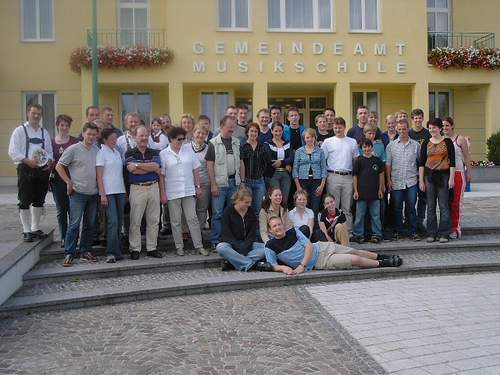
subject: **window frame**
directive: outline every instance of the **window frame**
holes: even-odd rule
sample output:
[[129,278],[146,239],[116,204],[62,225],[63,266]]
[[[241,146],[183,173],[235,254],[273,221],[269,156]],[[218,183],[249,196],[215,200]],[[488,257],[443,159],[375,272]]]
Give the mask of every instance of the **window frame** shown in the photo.
[[52,37],[50,38],[41,38],[40,35],[40,5],[39,7],[40,0],[35,0],[36,4],[36,13],[35,18],[36,26],[36,30],[37,38],[31,38],[25,37],[24,32],[24,0],[20,0],[20,34],[22,42],[37,42],[41,43],[48,42],[55,42],[55,11],[54,0],[50,0],[52,17],[52,29],[51,27]]
[[361,11],[362,9],[361,22],[362,26],[361,29],[355,29],[351,27],[350,20],[350,16],[351,0],[349,0],[349,33],[366,33],[370,34],[377,33],[382,33],[381,22],[381,1],[377,0],[377,7],[376,5],[377,13],[377,29],[366,29],[366,4],[365,0],[361,0]]
[[[128,46],[122,45],[121,32],[129,29],[122,27],[121,12],[121,8],[132,9],[142,9],[142,8],[146,9],[146,25],[147,23],[146,32],[148,32],[151,30],[150,19],[150,0],[148,0],[144,3],[136,3],[136,0],[133,0],[133,4],[123,4],[126,6],[122,6],[121,0],[117,0],[117,15],[118,21],[117,19],[118,31],[118,43],[120,47],[129,47],[137,45],[136,42],[136,32],[138,31],[136,27],[135,16],[135,12],[133,12],[133,26],[131,30],[133,37],[133,41],[132,45]],[[148,42],[149,45],[149,39]]]
[[[428,26],[428,17],[429,13],[433,13],[434,17],[439,13],[446,13],[448,17],[447,16],[448,24],[448,30],[444,31],[449,33],[452,32],[452,0],[447,0],[448,2],[448,7],[446,8],[441,8],[433,7],[431,8],[426,5],[427,22],[427,26]],[[432,31],[427,27],[429,33],[430,32],[442,32],[440,31],[432,30]]]
[[266,28],[267,32],[280,32],[303,33],[335,33],[334,0],[329,0],[330,4],[330,9],[331,13],[330,15],[331,25],[329,29],[319,29],[319,19],[318,14],[319,10],[318,1],[320,0],[313,0],[313,29],[299,28],[286,28],[286,0],[280,0],[280,28],[269,28],[269,0],[267,0],[267,26]]
[[[121,129],[126,130],[124,122],[123,108],[122,101],[122,96],[128,94],[134,94],[134,106],[135,108],[133,112],[139,113],[138,108],[138,98],[139,94],[145,94],[149,95],[151,104],[149,114],[149,123],[153,118],[153,93],[149,90],[126,90],[124,91],[120,91],[119,101],[119,105],[120,121]],[[150,124],[145,122],[145,126],[149,128]]]
[[[48,94],[53,95],[54,111],[54,122],[52,125],[53,134],[56,135],[56,130],[55,121],[57,117],[57,96],[55,91],[46,90],[38,91],[34,90],[32,91],[29,90],[25,91],[21,92],[22,109],[21,107],[22,115],[22,119],[23,123],[27,121],[26,113],[27,105],[26,95],[38,95],[38,104],[41,104],[43,107],[42,95]],[[52,135],[50,128],[48,126],[44,126],[44,116],[42,112],[41,127],[47,130]]]
[[448,116],[453,118],[453,91],[450,89],[441,89],[437,88],[439,89],[430,89],[428,90],[429,102],[429,110],[427,114],[428,118],[431,119],[430,112],[430,95],[434,93],[434,101],[435,117],[443,118],[439,112],[439,94],[442,93],[447,93],[449,102],[448,104],[449,112]]
[[[217,94],[228,94],[228,105],[231,105],[231,103],[234,103],[234,91],[230,89],[223,89],[225,88],[217,89],[213,89],[207,88],[209,89],[202,89],[198,90],[199,109],[199,113],[209,116],[207,115],[209,114],[203,113],[203,97],[202,99],[203,94],[210,94],[214,97],[212,109],[217,116],[217,106],[218,108]],[[215,118],[214,116],[210,117],[210,124],[211,122],[210,130],[215,133],[219,127],[219,122],[225,114],[224,112],[221,118]]]
[[235,4],[236,0],[231,0],[231,27],[220,27],[220,15],[219,0],[217,0],[216,14],[217,24],[217,31],[228,32],[249,32],[253,30],[251,26],[252,22],[251,1],[253,0],[247,0],[247,16],[248,22],[247,27],[235,27],[236,17],[236,8]]

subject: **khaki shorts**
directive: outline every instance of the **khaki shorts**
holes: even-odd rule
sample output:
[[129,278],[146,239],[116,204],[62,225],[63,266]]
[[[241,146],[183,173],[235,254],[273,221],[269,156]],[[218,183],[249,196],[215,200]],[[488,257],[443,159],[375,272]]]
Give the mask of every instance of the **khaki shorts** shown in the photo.
[[348,247],[344,246],[331,242],[319,242],[320,249],[319,250],[319,257],[315,265],[315,269],[322,270],[344,269],[348,269],[352,268],[352,254],[355,249]]

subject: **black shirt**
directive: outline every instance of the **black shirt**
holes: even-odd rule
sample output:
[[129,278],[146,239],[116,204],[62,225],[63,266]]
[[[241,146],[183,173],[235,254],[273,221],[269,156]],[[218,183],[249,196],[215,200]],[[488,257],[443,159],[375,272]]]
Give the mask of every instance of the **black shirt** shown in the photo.
[[340,210],[336,208],[334,213],[330,214],[326,208],[325,209],[321,211],[318,215],[318,221],[324,223],[326,228],[329,232],[334,233],[333,230],[336,225],[342,223],[344,223],[346,220],[345,214]]
[[290,125],[290,144],[293,150],[297,150],[298,148],[302,147],[302,144],[300,131],[300,127],[293,129]]
[[379,175],[384,172],[384,163],[378,158],[374,156],[368,157],[361,155],[354,161],[353,170],[353,175],[358,177],[358,191],[360,200],[378,200],[379,182]]
[[298,240],[296,235],[295,228],[292,228],[285,232],[285,237],[280,239],[275,238],[271,239],[266,243],[266,247],[278,254],[291,248]]
[[[214,145],[210,142],[209,143],[207,152],[205,156],[205,160],[215,162],[215,149]],[[221,137],[221,139],[226,149],[226,154],[231,155],[233,154],[232,143],[232,137],[228,138],[225,138]]]
[[243,160],[245,167],[245,178],[252,179],[256,180],[262,178],[268,163],[268,158],[263,145],[258,143],[255,149],[255,151],[249,143],[245,143],[244,145],[240,146],[240,159]]
[[320,134],[318,130],[316,131],[317,135],[317,142],[320,147],[324,140],[333,136],[334,136],[334,132],[332,131],[328,131],[327,134]]
[[421,145],[422,145],[424,141],[428,141],[431,137],[430,133],[427,128],[423,128],[419,131],[417,132],[412,127],[409,131],[409,137],[414,140],[415,140]]

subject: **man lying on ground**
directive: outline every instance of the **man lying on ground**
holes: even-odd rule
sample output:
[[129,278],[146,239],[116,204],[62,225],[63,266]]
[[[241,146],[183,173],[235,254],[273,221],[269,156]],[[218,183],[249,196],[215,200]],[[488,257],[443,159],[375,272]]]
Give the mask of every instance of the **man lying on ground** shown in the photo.
[[399,267],[402,263],[402,259],[398,256],[379,254],[362,250],[358,250],[331,242],[323,242],[311,243],[308,238],[295,228],[285,231],[280,217],[271,217],[268,222],[269,229],[274,238],[271,239],[266,243],[265,254],[267,262],[271,264],[274,270],[278,272],[282,272],[288,275],[298,274],[315,269],[322,270],[349,269],[353,267],[365,268],[388,267]]

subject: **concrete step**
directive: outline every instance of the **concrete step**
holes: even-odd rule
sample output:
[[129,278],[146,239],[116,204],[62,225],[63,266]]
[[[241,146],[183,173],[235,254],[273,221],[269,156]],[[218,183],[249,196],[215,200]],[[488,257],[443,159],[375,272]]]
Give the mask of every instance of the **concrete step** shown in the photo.
[[56,280],[50,278],[25,285],[0,307],[0,315],[10,315],[15,313],[63,309],[173,296],[214,292],[239,290],[249,288],[259,288],[295,284],[327,282],[343,282],[364,279],[404,277],[433,274],[444,274],[468,272],[487,272],[500,270],[500,251],[492,250],[478,250],[455,249],[447,251],[422,250],[418,252],[409,252],[404,255],[404,265],[399,268],[390,268],[340,271],[315,271],[296,276],[288,276],[279,273],[239,272],[221,272],[216,266],[200,269],[180,270],[167,272],[160,271],[101,278],[80,278]]

